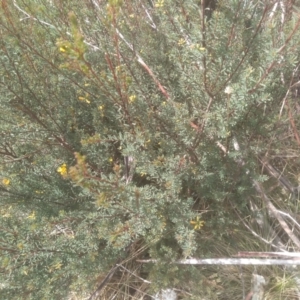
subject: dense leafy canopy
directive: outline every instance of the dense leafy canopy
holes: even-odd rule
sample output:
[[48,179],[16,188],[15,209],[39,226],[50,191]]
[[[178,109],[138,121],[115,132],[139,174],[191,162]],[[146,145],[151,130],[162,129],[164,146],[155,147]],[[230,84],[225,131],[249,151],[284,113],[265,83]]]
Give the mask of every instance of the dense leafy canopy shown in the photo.
[[[90,296],[114,264],[118,263],[152,282],[151,289],[170,286],[181,288],[183,297],[191,300],[196,294],[213,299],[233,299],[230,293],[220,289],[218,281],[205,290],[199,282],[205,284],[205,276],[195,268],[170,267],[169,261],[193,256],[202,257],[225,256],[239,250],[273,250],[268,231],[260,228],[259,239],[243,226],[243,222],[251,227],[259,215],[267,215],[261,195],[257,195],[252,183],[255,179],[268,189],[276,180],[267,177],[261,162],[267,158],[286,174],[291,182],[297,186],[297,163],[300,141],[297,130],[299,120],[298,95],[300,30],[299,12],[292,1],[273,1],[237,0],[223,1],[169,0],[147,1],[110,0],[106,1],[4,0],[0,9],[0,104],[1,108],[0,125],[0,195],[1,199],[0,244],[1,279],[0,294],[2,299],[65,299]],[[285,203],[289,196],[278,186],[270,192],[277,207],[289,213],[297,213],[297,201]],[[137,298],[142,289],[138,282],[118,285],[123,294]],[[159,263],[143,267],[134,261],[138,258],[156,258]],[[277,224],[271,226],[286,245],[294,247]],[[239,284],[230,282],[231,291]],[[121,272],[117,277],[116,281],[122,282]]]

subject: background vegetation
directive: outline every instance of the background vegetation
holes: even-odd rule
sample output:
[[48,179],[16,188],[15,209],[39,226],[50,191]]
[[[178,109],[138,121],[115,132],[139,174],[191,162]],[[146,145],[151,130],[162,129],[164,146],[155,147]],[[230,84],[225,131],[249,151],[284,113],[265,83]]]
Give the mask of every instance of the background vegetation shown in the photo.
[[[0,11],[0,103],[1,107],[0,126],[0,202],[0,294],[2,299],[143,299],[163,288],[175,288],[180,299],[242,299],[250,290],[253,267],[206,267],[178,266],[169,263],[178,259],[193,257],[228,257],[240,251],[299,251],[298,179],[299,175],[299,103],[300,21],[297,1],[230,0],[226,1],[166,0],[108,0],[63,1],[49,0],[2,0]],[[257,267],[256,271],[267,278],[266,299],[299,299],[299,270],[279,267]],[[155,264],[140,264],[137,259],[157,259]]]

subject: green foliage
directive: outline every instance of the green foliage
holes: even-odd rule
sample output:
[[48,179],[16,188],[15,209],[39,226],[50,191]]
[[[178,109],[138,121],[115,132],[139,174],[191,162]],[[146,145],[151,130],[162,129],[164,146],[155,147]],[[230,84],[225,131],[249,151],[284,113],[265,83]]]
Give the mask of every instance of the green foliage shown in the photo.
[[[226,231],[235,230],[239,225],[235,213],[237,209],[246,218],[249,214],[248,197],[254,193],[251,178],[264,182],[268,178],[258,172],[257,157],[268,150],[268,144],[279,124],[278,115],[295,67],[299,62],[299,31],[295,31],[298,22],[293,14],[282,24],[279,14],[271,17],[272,7],[268,1],[220,1],[209,16],[198,1],[107,1],[53,1],[32,0],[28,1],[3,1],[0,16],[0,87],[1,91],[0,194],[1,199],[0,244],[1,281],[0,294],[2,299],[68,299],[72,292],[83,297],[89,295],[98,282],[97,278],[119,260],[149,257],[158,260],[159,264],[148,268],[147,273],[156,286],[180,285],[179,278],[194,278],[196,271],[190,267],[181,272],[177,266],[171,270],[168,263],[177,259],[211,254],[211,246],[204,240],[221,240],[229,245],[237,244]],[[135,252],[130,252],[134,245],[143,245]],[[239,141],[240,151],[233,146],[235,141]]]

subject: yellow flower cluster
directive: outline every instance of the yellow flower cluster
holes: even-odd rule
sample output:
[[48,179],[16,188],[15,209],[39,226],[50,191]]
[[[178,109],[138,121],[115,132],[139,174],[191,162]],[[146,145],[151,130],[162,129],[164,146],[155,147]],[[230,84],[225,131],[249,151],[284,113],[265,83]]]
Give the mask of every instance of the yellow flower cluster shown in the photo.
[[57,172],[61,174],[63,176],[67,175],[67,166],[65,163],[63,164],[59,167],[57,168]]

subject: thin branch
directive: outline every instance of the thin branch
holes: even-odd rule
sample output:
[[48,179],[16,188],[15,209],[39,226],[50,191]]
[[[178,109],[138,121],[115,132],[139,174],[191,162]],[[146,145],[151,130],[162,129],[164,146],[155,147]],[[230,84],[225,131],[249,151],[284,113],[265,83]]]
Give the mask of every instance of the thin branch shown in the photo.
[[93,293],[88,300],[96,300],[98,297],[101,291],[104,287],[110,280],[119,267],[117,264],[108,272],[108,273],[97,288]]
[[151,24],[148,22],[145,23],[149,24],[153,29],[157,30],[157,27],[151,16],[148,11],[146,7],[142,4],[143,9],[144,9],[147,16],[151,23]]
[[[21,23],[23,20],[29,19],[33,20],[39,23],[43,24],[52,28],[53,29],[58,30],[55,26],[47,22],[41,20],[30,15],[25,11],[18,6],[15,0],[14,1],[14,6],[21,12],[26,15],[26,17],[22,19],[20,19]],[[84,43],[89,46],[93,48],[95,50],[101,50],[100,48],[84,40]],[[66,33],[68,36],[72,36],[72,34],[71,33],[67,31]]]
[[243,257],[243,258],[247,257],[251,257],[269,258],[273,257],[280,258],[295,258],[300,259],[300,253],[298,252],[259,252],[247,251],[243,251],[241,252],[237,252],[239,253],[235,256],[238,257]]
[[[276,64],[276,60],[274,60],[267,68],[263,75],[261,77],[252,89],[247,92],[250,93],[250,94],[256,91],[258,87],[261,83],[270,73],[273,69]],[[292,38],[297,31],[300,25],[300,17],[297,22],[292,31],[288,37],[285,41],[283,46],[280,47],[277,51],[278,54],[281,54],[283,51],[285,49]]]
[[278,180],[278,181],[283,188],[288,192],[294,195],[296,187],[294,187],[290,181],[281,173],[280,173],[265,159],[263,159],[259,158],[259,160],[262,164],[263,168],[267,168],[266,169],[271,176]]
[[[186,265],[300,265],[300,258],[288,259],[268,259],[246,258],[220,258],[200,259],[193,258],[189,259],[185,259],[172,262],[173,264]],[[156,259],[149,259],[147,260],[136,260],[137,262],[144,263],[156,263],[160,262]]]
[[[273,241],[274,239],[273,239],[270,241],[269,241],[266,239],[265,239],[258,234],[252,229],[246,223],[240,216],[237,212],[236,213],[243,224],[254,236],[258,238],[265,243],[271,246],[280,250],[285,251],[283,248],[279,246],[274,244]],[[260,226],[260,220],[257,219],[257,217],[255,217],[256,221]],[[277,239],[279,238],[277,237],[274,238]],[[281,241],[279,242],[283,245]]]
[[223,90],[228,83],[234,76],[237,72],[245,60],[250,50],[250,47],[254,41],[256,37],[259,33],[262,26],[262,24],[268,10],[268,6],[266,6],[264,10],[261,18],[252,37],[251,38],[248,45],[244,51],[242,56],[240,60],[233,71],[228,77],[215,94],[219,93],[222,89]]
[[[138,63],[144,68],[153,80],[158,87],[159,89],[166,98],[167,99],[171,98],[170,97],[168,93],[164,87],[163,87],[150,68],[144,61],[139,54],[137,54],[134,50],[133,46],[128,42],[127,41],[121,33],[120,33],[117,28],[116,31],[118,35],[125,43],[135,54],[137,58]],[[49,26],[54,29],[58,29],[55,26],[49,23],[40,20],[30,15],[19,7],[14,0],[14,5],[20,12],[24,13],[27,17],[27,18],[31,18],[33,20],[43,24]],[[83,42],[96,50],[100,50],[100,48],[89,43],[85,41]],[[67,32],[65,33],[71,37],[71,33]]]
[[278,2],[276,2],[273,7],[269,16],[270,16],[270,19],[268,20],[272,20],[274,16],[278,6]]
[[292,220],[295,225],[299,228],[300,228],[300,226],[298,222],[289,214],[281,211],[279,209],[278,212],[279,213],[287,217],[291,220]]
[[37,21],[42,24],[46,25],[55,29],[57,28],[53,25],[44,21],[38,19],[30,15],[25,11],[18,6],[16,2],[16,0],[14,0],[13,5],[21,12],[26,15],[26,17],[22,19],[19,20],[22,21],[26,19],[31,19],[35,21]]
[[117,264],[115,265],[123,269],[130,274],[136,277],[142,281],[146,283],[149,283],[150,285],[151,282],[147,280],[146,280],[139,276],[135,274],[126,268],[121,264]]
[[280,224],[282,228],[287,234],[289,237],[300,250],[300,242],[298,238],[289,227],[288,225],[282,217],[267,195],[265,193],[261,185],[255,180],[253,180],[253,185],[254,183],[255,188],[261,195],[266,205],[272,213],[275,218],[277,219]]
[[[261,195],[263,200],[264,200],[266,206],[269,210],[270,214],[272,214],[277,220],[280,224],[282,228],[298,248],[300,249],[300,241],[298,238],[289,227],[269,198],[264,191],[263,187],[261,186],[257,180],[252,179],[252,182],[257,192]],[[234,147],[236,151],[240,151],[240,147],[236,138],[234,136]],[[218,141],[216,142],[218,146],[225,154],[227,153],[227,149]],[[242,163],[243,166],[245,163],[242,159],[236,162],[238,163]],[[245,171],[248,172],[250,171]]]
[[143,67],[153,80],[158,87],[159,89],[165,97],[167,99],[171,98],[170,97],[168,93],[164,87],[163,87],[150,68],[144,61],[141,57],[134,49],[133,45],[130,44],[124,37],[120,32],[118,29],[116,29],[117,33],[119,36],[131,50],[135,55],[139,64]]

